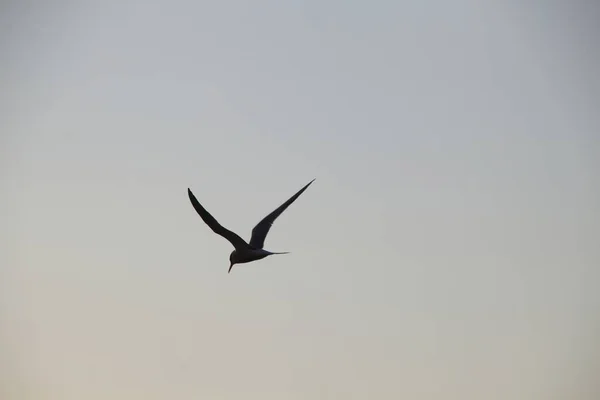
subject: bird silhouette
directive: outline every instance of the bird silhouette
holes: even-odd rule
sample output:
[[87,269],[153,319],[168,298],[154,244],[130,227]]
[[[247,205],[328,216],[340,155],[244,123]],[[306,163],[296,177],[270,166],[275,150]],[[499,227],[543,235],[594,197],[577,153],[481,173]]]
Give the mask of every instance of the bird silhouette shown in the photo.
[[315,179],[313,179],[285,202],[264,218],[253,228],[250,241],[248,243],[238,235],[224,227],[201,205],[188,187],[188,195],[193,207],[207,225],[217,234],[228,240],[235,248],[231,253],[229,258],[230,262],[228,273],[232,270],[233,265],[237,264],[246,263],[262,259],[273,254],[289,254],[289,252],[273,252],[263,249],[265,240],[268,233],[275,220],[313,183]]

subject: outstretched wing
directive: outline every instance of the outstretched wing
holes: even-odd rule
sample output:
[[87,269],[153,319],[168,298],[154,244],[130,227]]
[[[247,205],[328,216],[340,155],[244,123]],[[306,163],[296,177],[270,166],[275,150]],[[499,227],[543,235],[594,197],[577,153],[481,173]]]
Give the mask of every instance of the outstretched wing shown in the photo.
[[261,249],[263,248],[265,239],[272,225],[279,215],[297,199],[308,187],[315,179],[310,182],[284,203],[264,218],[253,228],[251,237],[250,242],[250,246],[256,248]]
[[221,225],[217,221],[198,201],[189,188],[188,189],[188,195],[191,202],[193,206],[196,211],[200,216],[205,223],[216,233],[221,236],[225,238],[237,249],[241,249],[248,248],[248,244],[239,236],[235,233],[225,228]]

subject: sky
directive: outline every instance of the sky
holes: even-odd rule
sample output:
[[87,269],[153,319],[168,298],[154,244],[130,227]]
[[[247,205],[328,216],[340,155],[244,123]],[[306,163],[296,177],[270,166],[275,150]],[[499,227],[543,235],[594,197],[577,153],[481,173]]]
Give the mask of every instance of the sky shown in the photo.
[[[506,399],[596,399],[599,394],[600,356],[600,178],[600,52],[597,22],[600,9],[594,2],[359,1],[108,1],[102,2],[4,2],[0,7],[0,218],[0,398],[9,400],[94,399]],[[264,247],[291,253],[228,269],[231,245],[206,227],[188,202],[187,187],[222,224],[248,240],[254,224],[315,177],[315,183],[275,222]]]

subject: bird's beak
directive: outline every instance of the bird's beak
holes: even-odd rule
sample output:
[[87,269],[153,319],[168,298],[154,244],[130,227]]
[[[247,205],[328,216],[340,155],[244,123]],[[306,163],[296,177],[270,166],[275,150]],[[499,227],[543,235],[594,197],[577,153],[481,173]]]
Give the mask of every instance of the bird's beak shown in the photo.
[[229,274],[231,270],[234,264],[235,263],[231,263],[229,268],[228,272]]

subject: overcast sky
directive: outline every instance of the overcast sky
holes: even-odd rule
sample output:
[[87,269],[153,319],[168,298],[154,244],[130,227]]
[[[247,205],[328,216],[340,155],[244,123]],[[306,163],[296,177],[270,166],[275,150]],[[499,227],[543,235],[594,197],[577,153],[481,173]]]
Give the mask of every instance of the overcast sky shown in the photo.
[[[446,1],[112,1],[96,2],[9,2],[0,6],[0,218],[0,397],[7,400],[300,399],[597,399],[600,392],[600,178],[600,82],[599,9],[594,2]],[[238,266],[227,274],[231,244],[211,232],[189,205],[187,187],[222,224],[247,239],[254,224],[313,178],[315,183],[278,219],[267,238],[266,249],[292,253]]]

